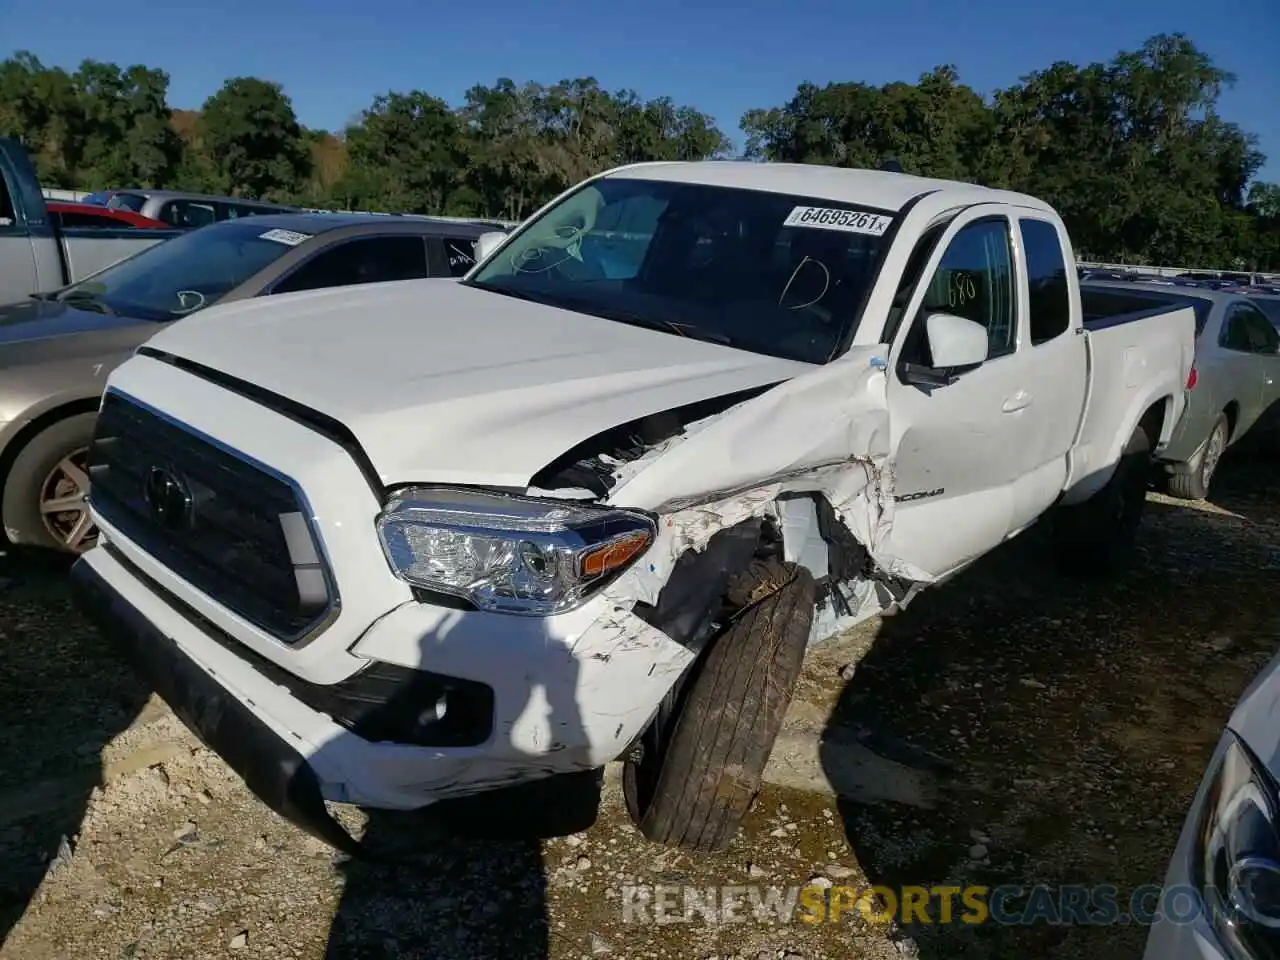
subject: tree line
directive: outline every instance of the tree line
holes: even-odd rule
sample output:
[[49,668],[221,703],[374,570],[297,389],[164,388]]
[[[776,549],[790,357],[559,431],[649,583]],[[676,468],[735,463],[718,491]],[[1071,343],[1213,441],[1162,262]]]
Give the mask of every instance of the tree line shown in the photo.
[[782,105],[750,110],[740,120],[747,139],[740,152],[709,115],[666,97],[645,100],[632,90],[608,92],[592,77],[543,84],[506,79],[470,88],[459,106],[420,90],[380,95],[341,131],[313,130],[300,124],[282,87],[257,77],[232,77],[196,111],[171,109],[167,101],[169,77],[162,69],[85,60],[74,72],[45,65],[25,51],[0,62],[0,135],[17,137],[29,149],[45,185],[87,189],[138,186],[167,187],[341,209],[375,209],[520,219],[572,183],[610,166],[645,160],[731,158],[872,167],[894,160],[908,173],[965,180],[1032,193],[1053,203],[1065,217],[1081,259],[1190,265],[1209,268],[1280,270],[1280,187],[1254,179],[1266,161],[1253,135],[1218,114],[1220,92],[1236,80],[1183,34],[1161,34],[1103,64],[1055,63],[986,98],[961,82],[955,66],[940,65],[913,82],[804,84]]

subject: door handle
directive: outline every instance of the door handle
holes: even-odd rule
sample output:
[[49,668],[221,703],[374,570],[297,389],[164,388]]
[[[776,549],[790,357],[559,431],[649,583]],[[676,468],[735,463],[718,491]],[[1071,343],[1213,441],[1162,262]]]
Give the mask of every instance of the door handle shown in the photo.
[[1019,411],[1031,405],[1033,401],[1032,395],[1028,392],[1024,390],[1020,390],[1004,400],[1002,407],[1002,411],[1006,413],[1010,413]]

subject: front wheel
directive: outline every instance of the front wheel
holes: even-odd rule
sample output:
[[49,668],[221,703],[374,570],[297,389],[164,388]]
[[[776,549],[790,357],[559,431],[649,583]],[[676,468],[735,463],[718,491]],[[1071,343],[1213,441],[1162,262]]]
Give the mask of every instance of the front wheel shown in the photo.
[[1145,507],[1151,469],[1151,441],[1144,426],[1138,425],[1129,439],[1112,476],[1104,487],[1083,503],[1058,509],[1052,521],[1052,530],[1059,561],[1072,573],[1087,577],[1107,576],[1116,573],[1130,560]]
[[1169,479],[1169,492],[1176,497],[1191,500],[1202,500],[1208,497],[1211,482],[1228,443],[1229,435],[1229,426],[1225,414],[1219,414],[1207,438],[1198,464],[1193,464],[1191,470],[1184,474],[1173,474]]
[[739,609],[728,629],[715,639],[699,670],[691,677],[672,718],[666,722],[671,735],[647,740],[649,746],[640,757],[627,760],[622,783],[629,812],[642,834],[650,840],[697,851],[717,851],[728,847],[755,797],[802,667],[814,611],[816,585],[808,569],[773,560],[754,562],[747,574],[731,587],[729,601]]
[[56,421],[30,439],[15,458],[4,481],[1,510],[7,539],[14,545],[46,548],[72,554],[83,553],[96,543],[97,531],[90,517],[86,500],[89,489],[86,460],[96,418],[95,413],[83,413]]

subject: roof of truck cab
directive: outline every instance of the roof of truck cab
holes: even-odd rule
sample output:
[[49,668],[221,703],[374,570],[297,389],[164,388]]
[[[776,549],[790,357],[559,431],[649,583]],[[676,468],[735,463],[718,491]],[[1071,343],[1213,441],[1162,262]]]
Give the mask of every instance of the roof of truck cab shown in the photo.
[[857,203],[896,212],[918,197],[944,191],[958,205],[992,202],[1009,203],[1053,212],[1053,208],[1042,200],[1029,195],[956,181],[922,177],[886,171],[835,167],[812,164],[766,163],[743,161],[702,161],[698,162],[660,162],[636,164],[609,171],[605,176],[682,182],[790,194],[808,198],[824,198],[839,202]]

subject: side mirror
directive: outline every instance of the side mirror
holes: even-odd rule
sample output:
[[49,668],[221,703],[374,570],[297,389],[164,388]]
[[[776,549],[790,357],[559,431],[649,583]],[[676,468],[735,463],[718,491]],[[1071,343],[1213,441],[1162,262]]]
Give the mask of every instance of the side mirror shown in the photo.
[[475,260],[477,264],[487,259],[492,252],[506,240],[507,233],[499,231],[491,231],[480,235],[474,244]]
[[934,369],[956,372],[981,365],[988,358],[988,331],[980,324],[960,316],[944,313],[931,313],[926,318],[926,334]]

